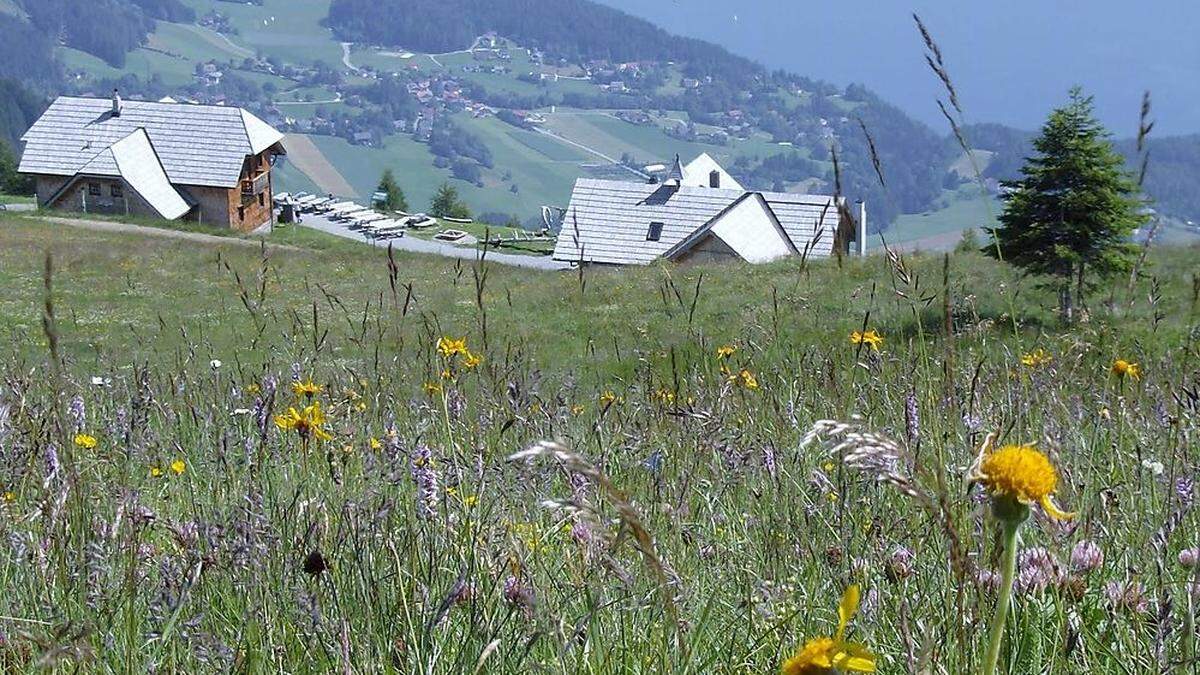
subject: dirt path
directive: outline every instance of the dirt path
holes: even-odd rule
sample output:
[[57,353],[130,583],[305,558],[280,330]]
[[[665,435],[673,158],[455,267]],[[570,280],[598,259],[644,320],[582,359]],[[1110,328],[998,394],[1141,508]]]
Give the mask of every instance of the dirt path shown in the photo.
[[288,159],[301,171],[305,174],[324,192],[346,197],[357,197],[356,191],[307,136],[296,134],[287,134],[285,144]]
[[236,44],[229,39],[226,35],[191,24],[177,24],[186,30],[196,35],[206,42],[214,47],[232,55],[232,56],[243,59],[255,56],[254,51]]
[[559,134],[540,127],[533,127],[533,131],[578,148],[625,170],[644,180],[650,178],[647,174],[625,165],[618,160],[611,157],[593,148],[567,138]]
[[[32,219],[48,223],[101,232],[132,234],[215,245],[224,245],[259,249],[264,244],[259,240],[232,236],[228,237],[180,230],[174,230],[117,222],[71,218],[47,217],[37,217]],[[305,251],[304,249],[288,245],[266,243],[268,250]]]
[[342,59],[343,64],[350,70],[356,73],[359,72],[359,68],[354,65],[351,61],[351,50],[353,43],[347,42],[341,42],[341,46],[343,54]]

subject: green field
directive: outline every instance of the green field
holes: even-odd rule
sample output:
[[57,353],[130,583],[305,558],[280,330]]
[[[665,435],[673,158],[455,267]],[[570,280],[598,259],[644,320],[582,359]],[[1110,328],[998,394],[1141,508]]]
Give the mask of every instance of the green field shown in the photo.
[[[889,244],[911,243],[918,241],[926,242],[928,247],[936,250],[951,247],[956,243],[963,230],[975,228],[982,234],[982,228],[993,226],[1004,206],[998,201],[983,198],[977,185],[967,185],[957,191],[946,191],[942,198],[936,202],[934,210],[921,214],[902,214],[884,234]],[[878,236],[873,236],[870,245],[873,249],[882,243]],[[868,203],[868,221],[870,218],[870,207]]]
[[261,6],[214,0],[182,0],[200,16],[214,9],[226,15],[239,30],[239,35],[231,37],[234,43],[267,56],[275,56],[286,62],[301,64],[322,61],[333,67],[342,68],[342,50],[330,31],[319,24],[327,16],[330,0],[306,0],[302,3],[291,0],[265,0]]
[[[842,591],[859,587],[862,605],[843,636],[874,656],[877,672],[977,673],[997,596],[1001,530],[988,495],[966,477],[985,436],[1001,444],[1035,444],[1049,464],[991,474],[996,491],[1004,476],[1078,514],[1068,523],[1049,519],[1039,505],[1021,528],[1018,582],[999,655],[1004,673],[1186,673],[1195,656],[1194,578],[1196,437],[1200,422],[1190,398],[1197,374],[1194,249],[1155,251],[1134,288],[1121,281],[1097,288],[1086,321],[1064,326],[1053,317],[1054,295],[978,254],[941,256],[717,265],[555,273],[494,267],[373,249],[292,227],[269,237],[297,250],[107,234],[0,215],[0,382],[0,521],[10,553],[0,557],[4,672],[96,672],[747,673],[771,673],[810,640],[835,634]],[[847,339],[864,325],[884,336],[878,352]],[[1111,374],[1116,358],[1137,362],[1138,376]]]

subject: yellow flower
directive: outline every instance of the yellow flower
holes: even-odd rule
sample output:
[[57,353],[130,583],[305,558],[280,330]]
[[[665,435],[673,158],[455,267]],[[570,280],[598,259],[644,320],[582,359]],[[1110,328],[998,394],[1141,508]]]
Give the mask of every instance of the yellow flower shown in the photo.
[[971,473],[970,479],[982,483],[995,499],[1004,501],[994,502],[994,507],[1001,518],[1022,517],[1022,513],[1013,511],[1014,502],[1026,506],[1039,503],[1048,515],[1059,520],[1069,520],[1076,514],[1064,512],[1055,505],[1052,498],[1058,483],[1057,472],[1047,456],[1033,447],[1025,445],[1007,445],[997,450],[992,450],[993,435],[989,435],[985,441]]
[[666,404],[670,404],[674,403],[676,396],[674,392],[664,388],[660,388],[655,393],[655,398]]
[[185,472],[186,468],[185,462],[181,459],[175,459],[170,465],[171,471],[177,475],[181,475]]
[[736,346],[726,344],[728,345],[723,345],[717,348],[716,353],[717,357],[722,360],[730,358],[737,350]]
[[571,405],[571,414],[577,416],[583,413],[587,408],[583,405],[579,404]]
[[319,394],[323,391],[323,387],[314,383],[310,380],[306,381],[295,381],[292,385],[292,391],[296,397],[306,397],[311,399],[315,395]]
[[373,437],[369,439],[369,446],[371,450],[381,450],[383,443],[377,438]]
[[1135,380],[1140,379],[1140,366],[1136,363],[1121,359],[1116,359],[1111,367],[1111,373],[1122,379],[1127,376]]
[[423,389],[426,394],[430,396],[433,396],[443,391],[440,383],[430,381],[426,381],[423,385]]
[[466,338],[456,339],[445,337],[440,337],[437,343],[437,349],[440,355],[445,358],[450,358],[458,354],[468,355]]
[[306,442],[311,436],[323,441],[331,440],[333,436],[324,429],[325,417],[321,410],[319,401],[315,401],[311,404],[298,411],[295,407],[290,407],[286,414],[275,416],[275,424],[282,430],[286,431],[293,430]]
[[15,501],[16,497],[14,492],[10,491],[6,491],[3,495],[3,501],[7,503],[11,503]]
[[839,622],[837,631],[834,637],[821,637],[808,640],[800,651],[783,663],[781,670],[781,675],[829,675],[835,671],[852,672],[875,672],[876,657],[862,645],[845,641],[844,635],[849,621],[857,611],[860,598],[860,591],[858,585],[850,585],[843,594],[839,608]]
[[245,392],[252,395],[256,395],[260,393],[261,389],[257,383],[251,383],[245,387]]
[[1020,362],[1025,366],[1032,368],[1038,368],[1049,364],[1052,360],[1052,356],[1042,348],[1038,348],[1031,352],[1023,354],[1020,358]]
[[760,387],[755,376],[749,369],[742,369],[739,373],[728,375],[728,380],[733,383],[739,384],[749,390],[756,390]]
[[614,393],[610,391],[605,391],[599,395],[598,401],[602,407],[606,407],[615,403],[618,399]]
[[883,343],[883,337],[877,333],[874,329],[863,332],[861,331],[854,331],[851,333],[850,340],[852,344],[859,345],[866,344],[873,350],[878,351]]
[[469,369],[475,368],[477,366],[482,362],[482,357],[469,351],[466,351],[463,359],[463,366]]
[[162,469],[156,465],[150,467],[150,473],[151,477],[162,477],[163,473]]
[[98,440],[93,436],[83,433],[75,434],[73,441],[76,446],[85,449],[94,449],[98,444]]

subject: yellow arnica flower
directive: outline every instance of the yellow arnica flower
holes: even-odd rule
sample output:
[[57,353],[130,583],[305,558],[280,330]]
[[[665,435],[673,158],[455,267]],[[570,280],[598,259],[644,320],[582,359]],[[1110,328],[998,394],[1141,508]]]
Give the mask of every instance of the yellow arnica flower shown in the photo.
[[369,439],[369,446],[371,450],[380,450],[383,445],[381,441],[377,438],[373,437]]
[[151,477],[156,477],[154,478],[160,477],[164,474],[161,468],[157,466],[152,466],[150,469],[150,473]]
[[171,471],[177,475],[182,475],[186,470],[186,463],[181,459],[175,459],[170,465]]
[[865,344],[875,351],[879,350],[883,343],[883,337],[877,333],[874,329],[865,331],[854,331],[851,333],[850,340],[852,344],[859,345]]
[[445,358],[450,358],[458,354],[468,355],[466,338],[456,339],[448,337],[442,337],[438,339],[437,348],[439,354]]
[[474,368],[482,362],[482,357],[469,351],[466,351],[463,360],[463,366],[469,369]]
[[719,359],[729,359],[737,351],[737,347],[733,345],[724,345],[717,348],[716,354]]
[[742,369],[739,373],[730,376],[730,380],[733,381],[750,390],[755,390],[760,388],[755,375],[749,369]]
[[292,389],[295,396],[311,398],[323,391],[323,387],[314,383],[310,380],[308,381],[295,381],[292,385]]
[[98,444],[98,440],[93,436],[83,433],[75,434],[73,441],[76,446],[85,449],[94,449]]
[[1033,447],[1025,445],[1006,445],[997,450],[992,450],[989,436],[972,472],[971,479],[982,483],[994,498],[1010,499],[1027,506],[1039,503],[1048,515],[1059,520],[1070,520],[1075,514],[1062,511],[1052,500],[1058,481],[1057,472],[1047,456]]
[[821,637],[812,639],[805,643],[802,649],[782,664],[781,675],[828,675],[838,672],[875,672],[876,657],[862,645],[845,641],[844,635],[849,622],[858,609],[860,593],[858,585],[852,585],[845,590],[839,606],[839,622],[837,631],[834,637]]
[[1025,366],[1032,368],[1037,368],[1049,364],[1052,360],[1052,356],[1043,349],[1039,348],[1033,351],[1023,354],[1020,358],[1020,362]]
[[423,385],[423,389],[426,394],[430,396],[434,396],[442,391],[442,387],[440,383],[430,381],[426,381]]
[[1124,359],[1116,359],[1111,367],[1111,373],[1121,378],[1129,377],[1133,379],[1140,379],[1140,366],[1136,363],[1128,361]]
[[331,440],[332,436],[324,429],[325,417],[321,410],[319,401],[314,402],[300,410],[290,406],[286,414],[275,416],[275,424],[281,429],[287,431],[294,431],[306,442],[311,436],[323,441]]
[[607,406],[617,402],[618,398],[613,392],[609,391],[605,391],[599,396],[598,400],[601,406]]

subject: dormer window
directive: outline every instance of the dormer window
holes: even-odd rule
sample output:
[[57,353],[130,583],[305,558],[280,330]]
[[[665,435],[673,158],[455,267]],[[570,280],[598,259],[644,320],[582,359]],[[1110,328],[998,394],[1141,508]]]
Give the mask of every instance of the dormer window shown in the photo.
[[714,188],[720,188],[720,171],[712,170],[709,175],[709,187]]
[[646,238],[647,241],[660,241],[664,223],[662,222],[654,221],[650,223]]

